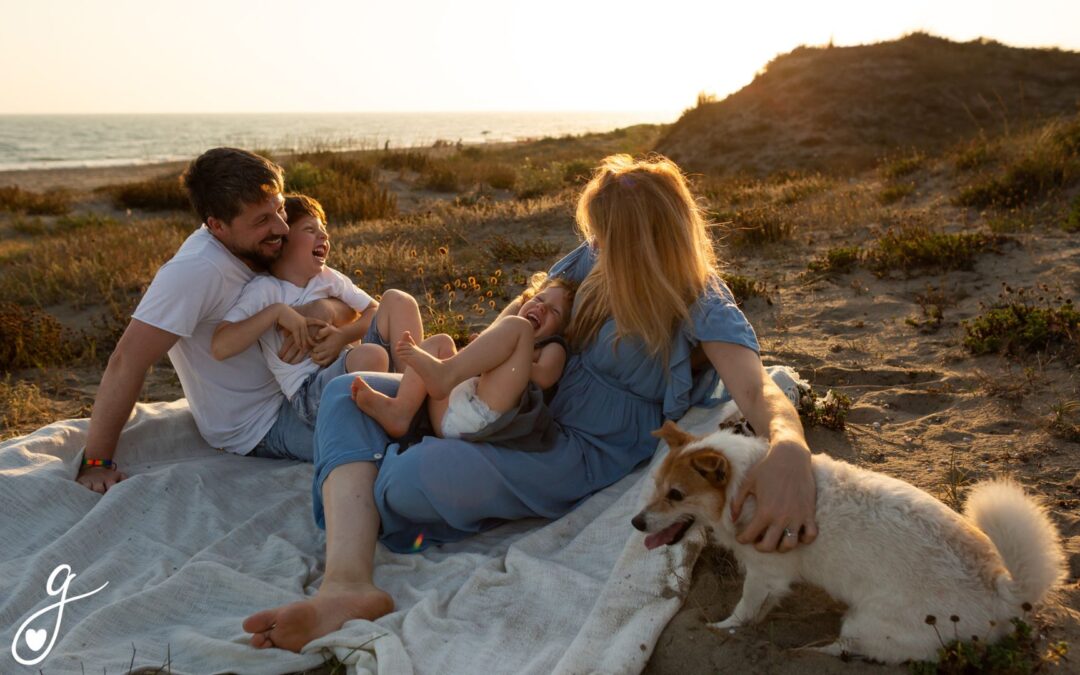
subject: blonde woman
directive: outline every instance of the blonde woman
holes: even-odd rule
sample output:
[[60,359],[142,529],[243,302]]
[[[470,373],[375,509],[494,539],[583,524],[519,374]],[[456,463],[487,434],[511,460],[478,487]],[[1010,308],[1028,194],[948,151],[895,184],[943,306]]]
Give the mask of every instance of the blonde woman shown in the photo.
[[[350,395],[351,376],[336,379],[325,390],[316,428],[314,507],[317,524],[326,528],[327,556],[325,579],[316,598],[257,613],[243,622],[254,646],[296,649],[356,618],[374,619],[393,610],[393,600],[372,583],[375,540],[398,552],[416,551],[434,543],[456,541],[505,520],[533,517],[559,518],[593,493],[617,481],[651,456],[657,445],[650,433],[666,419],[679,419],[693,404],[714,405],[720,379],[754,428],[769,434],[771,452],[750,474],[739,497],[739,507],[751,493],[758,500],[754,519],[740,535],[763,550],[787,550],[814,539],[814,484],[806,445],[795,409],[761,366],[756,335],[719,278],[702,216],[678,167],[662,157],[639,161],[620,155],[606,158],[578,200],[577,224],[586,242],[551,268],[550,275],[580,284],[570,324],[571,352],[550,409],[559,434],[552,448],[541,452],[523,452],[493,444],[429,437],[400,454],[380,426],[358,410]],[[401,376],[364,374],[365,381],[375,389],[392,396]]]

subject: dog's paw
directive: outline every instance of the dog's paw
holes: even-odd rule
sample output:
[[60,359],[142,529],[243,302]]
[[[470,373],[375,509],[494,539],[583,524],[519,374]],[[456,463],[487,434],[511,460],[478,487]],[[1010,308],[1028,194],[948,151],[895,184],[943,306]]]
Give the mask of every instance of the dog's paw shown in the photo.
[[733,614],[726,619],[721,621],[706,624],[707,628],[714,631],[727,633],[736,628],[740,627],[745,624],[735,615]]

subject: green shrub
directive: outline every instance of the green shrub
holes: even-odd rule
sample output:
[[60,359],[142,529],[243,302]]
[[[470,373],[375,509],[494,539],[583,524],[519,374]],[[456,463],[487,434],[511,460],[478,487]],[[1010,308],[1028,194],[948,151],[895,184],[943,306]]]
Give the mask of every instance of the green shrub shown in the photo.
[[1056,307],[1043,298],[1032,300],[1029,294],[1022,289],[1014,293],[1007,287],[998,302],[973,319],[963,323],[965,334],[963,345],[974,354],[1003,353],[1014,355],[1023,352],[1044,351],[1055,345],[1066,345],[1076,352],[1080,347],[1080,316],[1069,298]]
[[291,193],[307,193],[327,180],[329,174],[308,162],[302,161],[287,166],[285,173],[285,191]]
[[519,171],[515,189],[515,196],[519,199],[531,199],[555,193],[565,187],[564,175],[558,163],[547,164],[542,166],[526,161]]
[[1072,233],[1080,232],[1080,193],[1078,193],[1072,201],[1067,215],[1062,226],[1064,231]]
[[[1065,658],[1068,652],[1068,644],[1063,641],[1049,644],[1045,653],[1041,652],[1038,635],[1029,624],[1019,618],[1010,619],[1014,630],[992,645],[974,635],[970,641],[961,641],[958,636],[946,644],[936,626],[936,617],[928,616],[925,623],[934,627],[942,646],[938,651],[937,663],[928,661],[912,662],[909,667],[912,675],[966,675],[978,673],[992,673],[1002,675],[1025,675],[1046,670],[1045,665],[1056,665]],[[954,624],[960,620],[954,615],[950,618]]]
[[866,254],[866,261],[871,270],[879,274],[891,271],[901,271],[905,273],[926,269],[941,271],[972,268],[976,259],[985,251],[996,251],[998,245],[1011,240],[1003,235],[986,234],[981,232],[951,234],[935,232],[923,226],[909,226],[896,230],[889,230],[877,240],[876,247]]
[[1058,188],[1064,187],[1076,181],[1080,171],[1080,115],[1069,123],[1051,128],[1038,137],[1025,154],[1007,165],[1003,174],[985,179],[963,189],[956,200],[959,205],[977,208],[1014,208],[1031,202]]
[[721,277],[731,292],[735,301],[738,306],[742,307],[746,301],[753,297],[764,297],[768,301],[767,289],[766,285],[762,282],[740,275],[732,273],[722,273]]
[[844,430],[846,423],[846,417],[853,403],[849,396],[831,389],[822,397],[809,388],[802,392],[798,409],[801,418],[806,426],[822,426],[828,429],[839,431]]
[[594,166],[594,162],[582,159],[578,159],[569,161],[563,164],[563,181],[568,184],[582,184],[588,182],[592,177]]
[[859,261],[861,256],[861,250],[857,245],[847,247],[835,247],[827,250],[823,256],[810,262],[807,268],[813,272],[820,272],[830,274],[843,274],[852,271]]

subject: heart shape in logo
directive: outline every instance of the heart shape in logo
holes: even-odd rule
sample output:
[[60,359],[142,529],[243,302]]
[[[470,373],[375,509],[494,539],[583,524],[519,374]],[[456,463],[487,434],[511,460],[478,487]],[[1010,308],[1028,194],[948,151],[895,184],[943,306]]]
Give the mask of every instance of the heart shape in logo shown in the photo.
[[42,629],[38,629],[36,630],[27,630],[25,634],[25,641],[32,651],[38,651],[43,647],[46,640],[47,634],[46,630]]

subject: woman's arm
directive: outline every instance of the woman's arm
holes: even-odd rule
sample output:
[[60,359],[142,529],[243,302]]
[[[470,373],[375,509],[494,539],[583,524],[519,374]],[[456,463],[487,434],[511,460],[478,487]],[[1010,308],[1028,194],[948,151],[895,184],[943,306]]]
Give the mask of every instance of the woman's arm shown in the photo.
[[[702,342],[703,350],[743,414],[757,432],[767,434],[770,446],[767,456],[748,472],[732,506],[732,517],[737,519],[748,496],[755,495],[756,507],[753,519],[737,536],[740,543],[753,543],[761,551],[789,551],[799,543],[809,544],[818,536],[815,519],[816,485],[811,469],[810,454],[798,414],[789,400],[766,373],[757,354],[747,347],[725,342]],[[785,536],[785,528],[796,536]]]
[[550,343],[541,348],[539,356],[532,366],[530,378],[542,390],[546,390],[555,384],[561,376],[566,360],[566,350],[557,343]]

